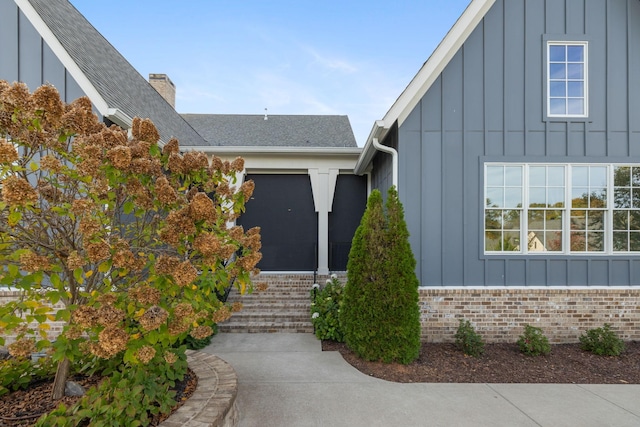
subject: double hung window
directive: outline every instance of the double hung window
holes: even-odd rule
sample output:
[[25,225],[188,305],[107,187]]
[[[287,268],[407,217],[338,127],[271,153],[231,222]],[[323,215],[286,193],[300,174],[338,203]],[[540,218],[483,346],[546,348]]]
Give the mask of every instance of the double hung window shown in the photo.
[[547,116],[552,117],[586,117],[588,113],[588,91],[587,42],[553,42],[549,41],[547,45]]
[[485,167],[484,192],[484,251],[489,254],[496,253],[531,254],[539,253],[576,254],[640,253],[640,165],[595,164],[487,163]]

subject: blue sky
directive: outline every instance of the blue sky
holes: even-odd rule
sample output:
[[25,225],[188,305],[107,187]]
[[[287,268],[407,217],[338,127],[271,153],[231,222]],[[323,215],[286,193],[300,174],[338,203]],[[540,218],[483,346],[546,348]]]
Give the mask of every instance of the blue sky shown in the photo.
[[177,86],[176,109],[181,113],[241,114],[263,114],[266,107],[269,114],[327,114],[348,115],[358,144],[364,144],[375,120],[381,119],[467,6],[470,0],[399,0],[393,1],[365,0],[187,0],[183,1],[143,0],[112,0],[106,3],[93,0],[70,0],[73,4],[146,79],[149,73],[166,73]]

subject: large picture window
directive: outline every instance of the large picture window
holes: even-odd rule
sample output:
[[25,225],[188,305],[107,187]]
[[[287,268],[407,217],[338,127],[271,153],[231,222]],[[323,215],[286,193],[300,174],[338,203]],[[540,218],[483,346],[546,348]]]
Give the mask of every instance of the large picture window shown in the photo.
[[552,117],[586,117],[588,113],[588,88],[587,46],[587,42],[547,42],[547,116]]
[[588,164],[541,164],[487,163],[485,167],[484,192],[484,253],[504,253],[525,254],[548,253],[567,254],[606,254],[640,252],[640,165]]

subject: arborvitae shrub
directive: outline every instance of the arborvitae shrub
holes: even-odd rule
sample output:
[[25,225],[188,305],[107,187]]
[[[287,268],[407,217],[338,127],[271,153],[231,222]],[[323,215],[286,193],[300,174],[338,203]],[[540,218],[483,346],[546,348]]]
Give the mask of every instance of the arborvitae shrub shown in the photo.
[[420,315],[418,301],[418,282],[415,272],[415,261],[408,240],[408,233],[404,219],[404,213],[395,188],[390,188],[385,211],[379,190],[373,190],[368,200],[367,207],[353,240],[348,263],[348,274],[341,314],[341,321],[347,346],[365,360],[395,361],[407,364],[418,358],[420,349]]

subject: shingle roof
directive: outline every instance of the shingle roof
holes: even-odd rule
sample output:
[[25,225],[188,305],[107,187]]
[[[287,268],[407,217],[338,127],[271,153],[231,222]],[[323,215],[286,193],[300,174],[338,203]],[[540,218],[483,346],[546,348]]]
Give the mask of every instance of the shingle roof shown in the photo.
[[110,108],[115,108],[132,117],[150,118],[159,130],[162,140],[166,142],[172,136],[177,137],[182,145],[206,145],[206,141],[192,128],[132,66],[84,17],[77,9],[66,0],[29,0],[30,3],[61,44]]
[[207,141],[208,145],[217,146],[280,147],[358,147],[349,121],[348,116],[326,115],[269,115],[266,121],[264,115],[189,114],[182,115]]

